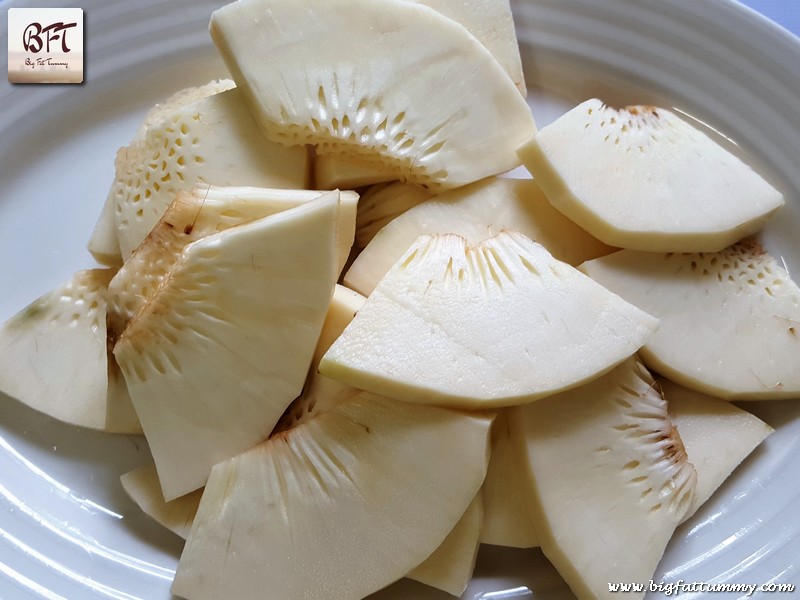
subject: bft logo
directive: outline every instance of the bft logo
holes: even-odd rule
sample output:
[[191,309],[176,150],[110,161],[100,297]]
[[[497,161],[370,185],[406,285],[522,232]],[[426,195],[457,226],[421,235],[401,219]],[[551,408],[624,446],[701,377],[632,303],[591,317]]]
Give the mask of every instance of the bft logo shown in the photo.
[[79,8],[9,8],[8,13],[9,48],[8,53],[8,80],[13,83],[81,83],[83,79],[83,10]]

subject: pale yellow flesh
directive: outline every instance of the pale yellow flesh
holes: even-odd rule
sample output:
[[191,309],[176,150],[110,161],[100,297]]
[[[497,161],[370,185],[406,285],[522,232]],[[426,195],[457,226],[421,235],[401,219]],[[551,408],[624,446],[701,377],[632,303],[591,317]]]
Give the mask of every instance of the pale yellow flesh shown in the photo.
[[338,218],[338,194],[333,192],[312,202],[190,243],[157,292],[127,326],[114,349],[155,460],[166,501],[203,486],[212,466],[265,440],[286,408],[301,392],[336,280],[336,225]]
[[174,594],[198,600],[205,598],[261,598],[265,590],[280,599],[333,598],[358,600],[399,579],[433,553],[460,519],[482,484],[488,461],[490,418],[431,407],[408,405],[365,394],[346,402],[334,409],[233,459],[214,466],[171,588]]
[[372,163],[364,163],[352,156],[332,153],[317,155],[314,161],[314,185],[319,189],[338,189],[351,190],[365,186],[388,182],[396,179],[396,175],[392,170],[388,170]]
[[555,207],[599,239],[612,246],[654,252],[696,252],[717,251],[759,230],[784,203],[782,195],[750,167],[698,129],[668,110],[651,106],[637,106],[617,109],[606,106],[599,100],[593,99],[581,104],[539,132],[518,150],[519,155]]
[[[645,584],[650,580],[672,534],[689,510],[694,500],[697,477],[694,467],[689,463],[680,438],[667,413],[667,406],[651,376],[638,361],[630,359],[606,375],[582,387],[516,408],[512,422],[527,450],[528,466],[527,476],[532,494],[531,512],[542,549],[580,600],[616,597],[608,588],[608,582],[633,582]],[[636,599],[645,596],[643,592],[630,594]]]
[[365,295],[369,295],[377,283],[420,235],[452,233],[465,237],[471,246],[500,233],[504,229],[513,229],[541,244],[557,259],[574,266],[592,258],[605,255],[613,250],[590,235],[553,208],[536,183],[529,179],[509,179],[493,177],[437,196],[408,210],[381,229],[349,268],[345,276],[345,284]]
[[354,320],[322,359],[319,372],[350,385],[402,401],[472,408],[507,406],[527,402],[583,383],[619,364],[639,348],[657,326],[657,320],[615,296],[568,265],[554,259],[544,248],[516,232],[506,231],[469,249],[464,238],[455,235],[421,236],[378,285]]
[[432,193],[424,188],[410,184],[398,182],[388,184],[371,186],[362,196],[359,201],[356,230],[355,243],[356,247],[362,250],[368,245],[380,230],[402,214],[412,208],[433,197]]
[[661,326],[642,349],[642,357],[650,368],[683,385],[714,396],[736,400],[756,400],[800,397],[800,290],[781,266],[754,241],[746,240],[718,253],[669,254],[623,251],[583,264],[580,269],[607,288],[661,320]]

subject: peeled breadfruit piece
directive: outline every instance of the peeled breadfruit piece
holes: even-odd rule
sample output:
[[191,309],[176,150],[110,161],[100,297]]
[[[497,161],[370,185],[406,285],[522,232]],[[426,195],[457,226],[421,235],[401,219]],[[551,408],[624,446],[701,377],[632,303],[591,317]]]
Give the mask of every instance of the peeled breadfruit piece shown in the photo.
[[694,499],[685,518],[691,517],[700,506],[705,503],[743,460],[765,439],[774,431],[771,427],[752,414],[728,402],[683,387],[666,379],[660,379],[659,383],[668,405],[668,412],[673,422],[680,432],[689,461],[694,465],[697,473],[697,481]]
[[464,514],[439,547],[423,562],[408,573],[406,577],[444,591],[456,597],[461,597],[472,577],[480,544],[479,539],[482,520],[482,498],[480,492],[469,506]]
[[[228,90],[235,86],[234,81],[227,79],[212,81],[202,86],[186,88],[177,92],[161,103],[156,104],[148,111],[129,145],[119,150],[115,162],[117,168],[126,161],[128,152],[135,153],[143,141],[148,128],[155,126],[185,105],[191,104],[209,96]],[[115,212],[116,185],[111,188],[89,241],[87,248],[99,263],[114,266],[122,265],[122,257],[117,237]]]
[[[667,405],[653,379],[641,363],[632,357],[614,370],[582,387],[513,409],[512,425],[526,447],[528,463],[527,482],[532,492],[531,511],[542,549],[579,599],[614,599],[618,595],[609,591],[608,582],[632,582],[646,584],[650,580],[675,529],[689,511],[694,500],[697,477],[694,467],[689,461],[679,434],[667,412]],[[634,598],[645,596],[642,592],[629,594]]]
[[418,237],[424,234],[453,233],[465,237],[469,245],[474,245],[506,229],[513,229],[541,244],[557,259],[573,265],[578,265],[586,260],[607,254],[613,250],[584,231],[552,207],[535,182],[529,179],[509,179],[492,177],[437,196],[406,211],[380,230],[352,264],[345,275],[344,284],[368,296],[377,283]]
[[502,409],[497,412],[492,428],[490,463],[481,492],[483,500],[483,519],[480,534],[480,543],[519,548],[530,548],[540,546],[530,511],[530,498],[525,488],[521,484],[528,466],[524,447],[519,440],[519,436],[514,434],[509,420],[514,414],[511,409]]
[[372,162],[366,164],[351,154],[342,155],[338,154],[322,154],[315,157],[314,162],[314,179],[315,187],[319,189],[354,189],[376,184],[389,182],[398,178],[393,171]]
[[529,107],[505,71],[486,48],[461,25],[426,6],[403,0],[310,0],[300,3],[293,0],[241,0],[217,10],[211,17],[211,35],[238,86],[249,100],[254,116],[268,138],[288,145],[315,144],[318,155],[330,153],[356,156],[362,161],[391,169],[398,179],[436,188],[455,187],[514,168],[519,162],[515,149],[534,134],[535,126]]
[[306,188],[306,151],[302,148],[287,148],[264,139],[250,114],[239,90],[234,88],[187,105],[177,106],[169,116],[147,129],[140,140],[123,149],[117,156],[115,181],[110,192],[113,196],[115,222],[122,260],[126,260],[158,221],[178,191],[200,184],[225,186],[230,185],[281,188]]
[[487,469],[490,417],[425,406],[404,404],[364,393],[213,468],[172,586],[173,594],[198,600],[205,598],[260,598],[267,589],[272,597],[288,600],[315,598],[359,600],[406,575],[438,547],[460,519],[479,490]]
[[734,400],[755,400],[800,397],[800,290],[787,273],[754,239],[747,239],[716,253],[657,254],[625,250],[583,264],[580,269],[605,287],[661,320],[661,326],[641,350],[641,355],[648,367],[685,386],[717,397]]
[[568,265],[554,259],[542,246],[513,231],[507,230],[470,248],[461,236],[449,234],[420,237],[383,278],[354,319],[320,362],[320,373],[350,385],[402,401],[472,408],[505,406],[526,402],[578,385],[605,372],[634,353],[657,327],[657,320],[619,298]]
[[334,192],[291,209],[205,237],[187,245],[154,294],[126,326],[113,348],[155,460],[166,501],[203,486],[212,466],[265,440],[286,408],[302,390],[337,277],[336,252],[338,193]]
[[67,282],[41,297],[0,326],[0,391],[36,410],[59,420],[84,427],[122,433],[140,433],[141,429],[121,374],[113,361],[109,361],[106,334],[107,288],[115,269],[94,269],[76,272]]
[[517,152],[554,206],[579,225],[607,244],[637,250],[659,252],[703,252],[718,251],[755,232],[785,203],[782,195],[747,165],[699,130],[668,110],[651,106],[633,106],[617,109],[606,106],[600,100],[592,99],[581,104],[539,132]]
[[378,232],[397,217],[434,196],[429,190],[412,184],[397,182],[375,185],[364,192],[359,199],[356,227],[355,244],[357,248],[361,249],[365,248]]

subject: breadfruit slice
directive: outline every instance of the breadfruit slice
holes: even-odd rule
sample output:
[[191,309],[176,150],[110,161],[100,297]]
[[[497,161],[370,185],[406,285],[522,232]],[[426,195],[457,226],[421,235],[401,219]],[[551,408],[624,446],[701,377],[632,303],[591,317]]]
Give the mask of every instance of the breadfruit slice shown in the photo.
[[[128,160],[127,154],[138,151],[148,129],[159,124],[183,106],[191,104],[209,96],[231,89],[235,85],[232,80],[224,79],[210,82],[202,86],[186,88],[174,94],[161,103],[156,104],[148,111],[130,144],[118,151],[115,165],[118,178],[121,173],[123,164]],[[115,211],[117,183],[112,187],[106,199],[88,244],[88,249],[99,263],[113,266],[122,265],[122,258],[117,237]]]
[[373,162],[364,163],[356,157],[350,154],[345,155],[333,154],[324,154],[314,157],[314,179],[315,187],[319,189],[354,189],[376,184],[394,181],[397,177],[393,170],[377,165]]
[[513,229],[543,245],[556,259],[575,265],[608,253],[613,250],[588,234],[552,207],[534,181],[523,179],[488,178],[468,186],[439,195],[408,210],[381,229],[348,269],[344,280],[345,284],[365,295],[369,295],[377,283],[418,237],[424,234],[453,233],[465,237],[471,246],[506,229]]
[[519,548],[530,548],[540,546],[530,512],[530,498],[525,487],[521,485],[527,468],[527,460],[524,447],[519,441],[519,436],[513,434],[510,419],[514,413],[509,409],[501,409],[497,413],[492,429],[490,462],[481,492],[483,500],[483,517],[480,535],[480,543]]
[[482,519],[482,500],[480,492],[469,506],[464,514],[439,547],[422,563],[409,572],[406,577],[444,591],[452,595],[460,598],[471,580],[475,565],[479,548],[479,537]]
[[64,422],[85,427],[123,433],[137,433],[141,430],[121,375],[108,357],[106,334],[107,289],[115,269],[95,269],[76,272],[70,280],[36,300],[0,327],[0,391],[36,410]]
[[120,479],[125,492],[141,509],[148,516],[183,539],[187,538],[196,514],[202,494],[202,488],[167,502],[164,499],[155,464],[146,464],[122,475]]
[[600,100],[592,99],[581,104],[541,131],[518,150],[520,156],[554,206],[579,225],[609,245],[645,251],[703,252],[719,250],[757,231],[784,203],[782,195],[747,165],[699,130],[666,109],[649,106],[633,106],[617,109],[606,106]]
[[257,598],[267,589],[272,597],[288,600],[315,598],[361,599],[402,577],[433,553],[467,510],[485,476],[491,418],[439,408],[405,404],[362,393],[334,409],[214,467],[205,490],[172,587],[174,594],[198,600],[205,598]]
[[669,415],[680,433],[689,460],[695,467],[697,474],[697,483],[694,499],[685,518],[692,516],[699,507],[705,503],[746,457],[774,431],[770,426],[748,412],[728,402],[683,387],[665,379],[659,380],[664,397],[667,401]]
[[800,397],[800,290],[787,273],[755,240],[747,239],[717,253],[658,254],[629,251],[623,251],[583,264],[581,269],[598,282],[661,320],[659,331],[650,338],[641,352],[642,358],[650,368],[687,387],[726,399],[751,400]]
[[142,139],[118,154],[115,181],[110,193],[114,195],[115,221],[122,259],[126,260],[158,221],[178,191],[200,184],[225,186],[232,185],[283,188],[306,188],[306,151],[302,148],[287,148],[264,139],[236,88],[187,105],[179,106],[158,124],[148,128]]
[[408,210],[435,196],[428,190],[416,185],[399,182],[392,183],[373,186],[363,193],[359,200],[356,227],[355,246],[360,249],[364,249],[381,229]]
[[210,33],[238,86],[250,102],[255,117],[267,137],[288,145],[315,143],[318,155],[332,153],[357,156],[362,161],[391,169],[399,179],[432,187],[455,187],[514,168],[520,162],[514,150],[533,135],[535,125],[529,107],[503,69],[486,48],[461,25],[426,6],[402,0],[311,0],[301,3],[291,0],[244,0],[224,6],[212,15]]
[[[624,581],[646,584],[651,578],[674,530],[688,512],[694,500],[697,476],[656,384],[642,364],[632,358],[607,374],[582,387],[513,409],[515,413],[512,423],[527,449],[529,483],[532,487],[532,513],[542,549],[579,599],[613,598],[617,595],[609,591],[608,582]],[[642,598],[644,592],[630,596]]]
[[335,192],[298,207],[215,234],[189,244],[149,301],[140,309],[124,329],[114,349],[155,460],[166,501],[203,486],[212,466],[265,440],[286,408],[301,392],[336,281],[336,234],[338,196]]
[[[302,190],[287,190],[245,187],[196,186],[190,190],[179,192],[157,224],[122,267],[110,283],[109,331],[117,337],[130,320],[152,296],[178,260],[184,247],[193,242],[211,235],[300,205],[321,197],[325,192]],[[354,240],[358,195],[353,192],[337,192],[332,193],[340,198],[337,228],[337,255],[339,270],[343,268]]]
[[612,294],[565,263],[555,260],[543,247],[520,234],[509,230],[470,248],[464,238],[454,235],[421,236],[379,284],[351,323],[320,362],[320,373],[356,387],[402,401],[474,408],[510,405],[530,401],[583,383],[608,370],[634,353],[657,326],[657,320]]

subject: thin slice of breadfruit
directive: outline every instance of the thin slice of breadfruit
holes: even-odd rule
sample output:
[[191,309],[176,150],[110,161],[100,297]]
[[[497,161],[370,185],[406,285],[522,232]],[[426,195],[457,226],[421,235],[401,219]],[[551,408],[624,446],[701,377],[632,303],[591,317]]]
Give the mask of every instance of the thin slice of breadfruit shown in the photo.
[[36,410],[64,422],[89,428],[121,433],[140,433],[141,429],[121,374],[109,358],[106,335],[107,289],[116,269],[96,269],[76,272],[67,282],[41,297],[0,326],[0,391]]
[[[641,363],[632,358],[607,374],[582,387],[513,409],[512,425],[526,447],[528,462],[527,479],[532,491],[532,514],[542,549],[579,599],[613,599],[619,595],[609,590],[608,582],[648,583],[675,529],[687,514],[694,500],[697,477],[694,467],[689,461],[680,436],[667,412],[667,405],[653,379]],[[630,597],[641,598],[645,593],[631,592]]]
[[587,382],[625,360],[643,344],[658,325],[657,320],[603,288],[567,264],[557,261],[542,247],[519,233],[507,230],[471,248],[460,235],[421,236],[382,279],[355,318],[320,362],[320,373],[350,385],[399,400],[471,408],[506,406],[530,401]]
[[534,134],[535,125],[529,108],[512,81],[490,52],[464,27],[427,6],[403,0],[310,0],[300,3],[293,0],[244,0],[222,7],[211,16],[211,35],[234,79],[248,99],[256,119],[268,138],[290,145],[314,144],[318,154],[350,154],[393,171],[397,178],[432,187],[455,187],[514,168],[519,162],[515,149]]
[[290,600],[314,598],[361,599],[399,579],[432,554],[459,521],[480,488],[488,463],[490,417],[433,407],[405,404],[364,393],[301,425],[213,468],[171,589],[177,595],[198,600],[206,598],[260,598],[267,589],[272,597]]
[[784,203],[783,196],[750,167],[698,129],[668,110],[651,106],[631,106],[616,110],[593,98],[581,104],[539,132],[519,150],[520,157],[556,208],[599,239],[612,246],[653,252],[699,252],[718,251],[759,230]]
[[800,397],[800,290],[786,271],[754,239],[747,239],[717,253],[648,253],[625,250],[586,263],[579,268],[599,283],[661,320],[661,326],[642,349],[641,356],[650,368],[682,385],[718,397],[734,400],[756,400]]
[[154,294],[126,326],[113,348],[155,460],[165,499],[169,501],[204,485],[212,466],[265,440],[287,407],[302,390],[337,277],[336,240],[339,192],[332,192],[303,205],[190,242]]

